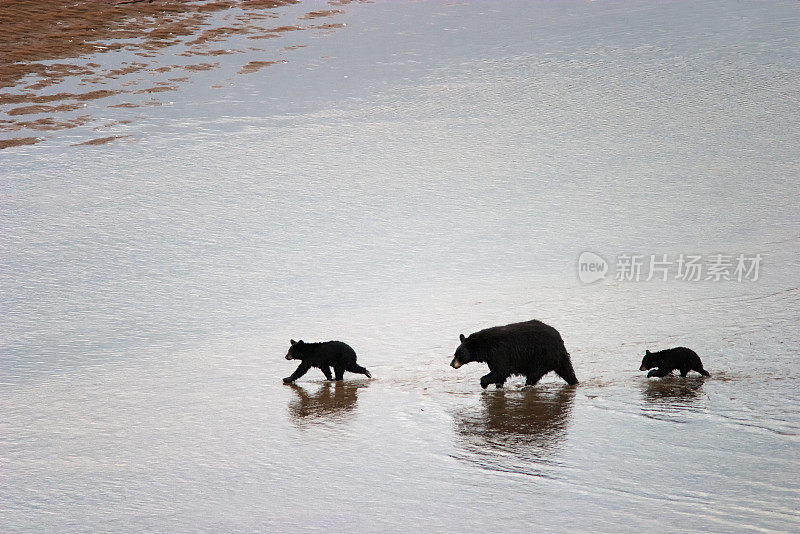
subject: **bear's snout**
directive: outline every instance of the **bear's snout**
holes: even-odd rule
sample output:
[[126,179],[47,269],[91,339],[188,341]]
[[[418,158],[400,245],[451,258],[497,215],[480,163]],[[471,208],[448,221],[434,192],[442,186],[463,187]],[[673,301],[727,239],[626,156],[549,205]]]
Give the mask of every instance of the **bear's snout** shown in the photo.
[[451,363],[450,365],[455,369],[457,369],[463,365],[457,358],[454,358]]
[[292,354],[287,353],[287,356],[286,354],[285,359],[290,360],[291,360],[294,358],[290,355]]
[[643,364],[641,365],[639,370],[642,371],[646,371],[647,369],[647,367]]

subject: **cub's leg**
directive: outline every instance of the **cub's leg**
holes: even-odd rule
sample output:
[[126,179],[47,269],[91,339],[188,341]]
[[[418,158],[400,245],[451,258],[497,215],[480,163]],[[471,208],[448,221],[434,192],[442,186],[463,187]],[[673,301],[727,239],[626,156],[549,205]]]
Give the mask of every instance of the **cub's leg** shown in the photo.
[[283,382],[288,384],[296,380],[301,377],[310,369],[311,365],[303,361],[294,372],[290,376],[283,379]]
[[347,371],[354,373],[366,375],[369,378],[371,378],[371,375],[367,369],[361,366],[354,362],[351,362],[346,368]]
[[688,373],[691,369],[689,368],[684,368],[680,369],[680,376],[682,377],[686,377]]
[[668,375],[672,373],[673,369],[666,368],[662,369],[660,368],[656,368],[658,369],[653,369],[648,373],[647,377],[663,377]]
[[708,377],[710,377],[710,373],[703,368],[701,364],[698,369],[698,367],[695,367],[694,370],[698,372],[703,376]]
[[321,369],[327,380],[333,380],[333,378],[331,372],[330,366],[325,365],[319,368]]

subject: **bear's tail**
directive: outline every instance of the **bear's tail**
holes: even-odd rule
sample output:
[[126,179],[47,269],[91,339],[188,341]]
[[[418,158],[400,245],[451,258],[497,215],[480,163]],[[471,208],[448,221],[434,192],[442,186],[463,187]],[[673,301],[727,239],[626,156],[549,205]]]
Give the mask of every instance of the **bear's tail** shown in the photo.
[[564,350],[561,360],[561,364],[558,368],[554,370],[558,376],[559,376],[570,385],[577,385],[579,382],[576,376],[568,353]]

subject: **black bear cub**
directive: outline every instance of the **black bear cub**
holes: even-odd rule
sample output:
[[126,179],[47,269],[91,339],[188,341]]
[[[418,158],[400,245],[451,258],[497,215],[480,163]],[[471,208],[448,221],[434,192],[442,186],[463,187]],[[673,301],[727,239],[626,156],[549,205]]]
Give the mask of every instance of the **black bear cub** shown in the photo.
[[650,370],[646,377],[663,377],[672,373],[672,371],[678,369],[682,377],[686,377],[689,371],[693,370],[698,372],[704,376],[711,376],[704,368],[699,356],[692,350],[685,347],[679,347],[651,353],[648,349],[644,356],[640,367],[640,371]]
[[526,375],[526,385],[534,385],[547,373],[554,371],[571,386],[578,383],[570,358],[559,333],[556,329],[537,320],[531,320],[482,330],[468,336],[460,335],[461,344],[456,350],[451,366],[457,369],[463,365],[472,362],[482,362],[488,365],[490,372],[481,378],[480,383],[482,388],[486,389],[490,383],[500,388],[511,375]]
[[302,376],[312,367],[319,368],[328,380],[333,380],[330,367],[334,368],[335,380],[339,381],[343,379],[344,371],[363,374],[371,378],[369,371],[356,363],[356,353],[349,345],[340,341],[333,341],[314,343],[307,343],[302,340],[298,341],[290,340],[290,347],[285,357],[288,360],[300,360],[301,362],[297,369],[288,377],[284,378],[283,382],[288,384],[293,382]]

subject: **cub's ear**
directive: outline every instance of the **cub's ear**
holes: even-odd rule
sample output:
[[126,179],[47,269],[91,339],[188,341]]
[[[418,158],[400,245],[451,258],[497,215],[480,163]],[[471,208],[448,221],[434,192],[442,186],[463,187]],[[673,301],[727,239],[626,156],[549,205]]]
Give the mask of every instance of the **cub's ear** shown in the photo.
[[646,350],[645,354],[648,355],[650,355],[651,354],[649,350]]
[[292,345],[296,344],[296,341],[292,339],[290,341],[291,346]]
[[460,341],[463,342],[464,342],[465,338],[466,337],[462,334],[460,334]]

